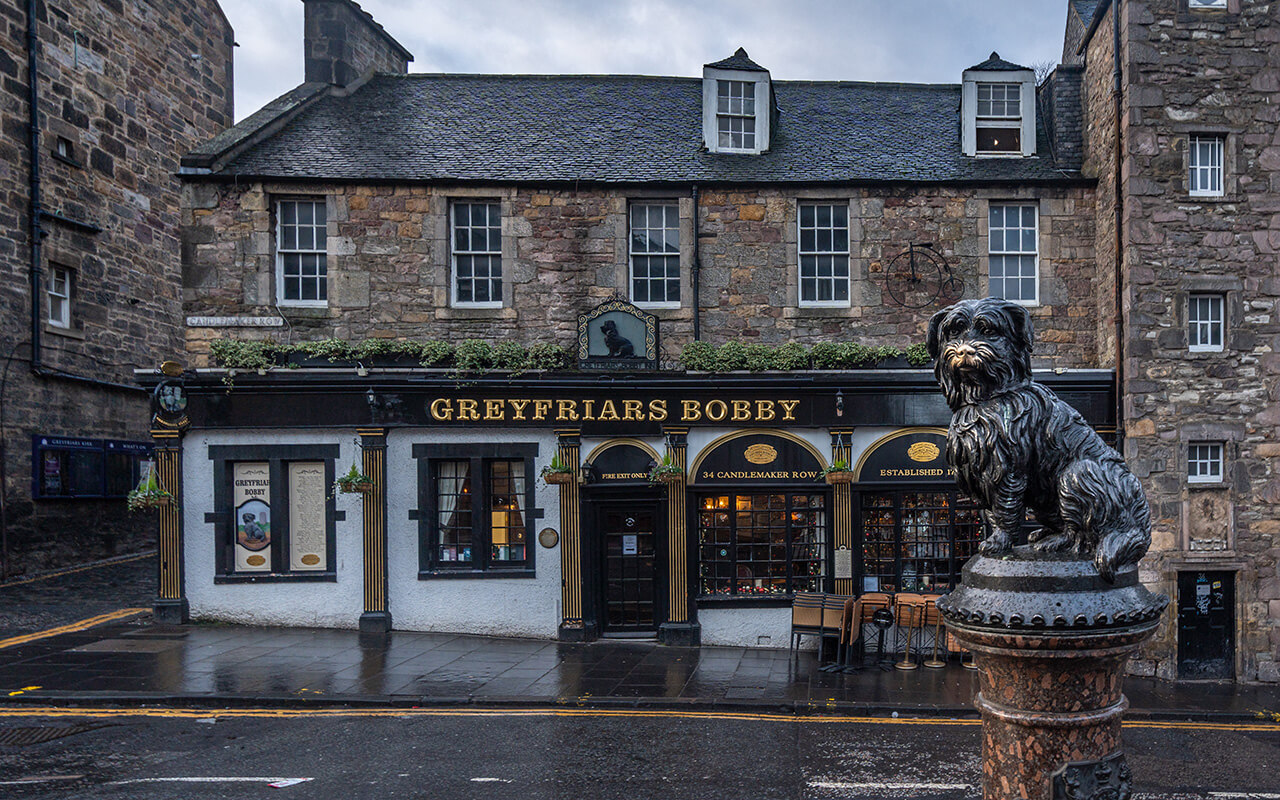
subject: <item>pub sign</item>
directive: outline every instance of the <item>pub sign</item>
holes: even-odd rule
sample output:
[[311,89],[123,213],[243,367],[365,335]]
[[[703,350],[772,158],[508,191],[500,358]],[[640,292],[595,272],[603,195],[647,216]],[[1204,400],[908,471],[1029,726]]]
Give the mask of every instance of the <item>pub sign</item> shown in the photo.
[[656,316],[645,312],[623,300],[614,298],[601,304],[578,318],[578,360],[580,368],[626,371],[637,370],[656,370],[658,366],[658,337]]

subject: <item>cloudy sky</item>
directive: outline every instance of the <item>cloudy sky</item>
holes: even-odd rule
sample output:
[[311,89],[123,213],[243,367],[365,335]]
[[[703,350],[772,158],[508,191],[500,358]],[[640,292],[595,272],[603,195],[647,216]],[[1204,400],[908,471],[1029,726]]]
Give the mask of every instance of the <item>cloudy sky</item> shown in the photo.
[[[958,82],[961,71],[997,50],[1004,59],[1029,66],[1059,60],[1068,0],[733,0],[360,0],[360,4],[415,56],[412,72],[646,74],[699,76],[702,64],[728,56],[740,45],[777,79]],[[298,0],[219,0],[236,32],[236,117],[242,118],[302,81],[302,3]]]

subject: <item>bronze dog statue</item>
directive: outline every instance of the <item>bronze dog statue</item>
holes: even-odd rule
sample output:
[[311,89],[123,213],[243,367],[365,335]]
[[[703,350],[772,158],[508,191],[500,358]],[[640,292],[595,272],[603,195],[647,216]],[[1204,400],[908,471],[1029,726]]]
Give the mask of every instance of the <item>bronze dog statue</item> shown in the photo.
[[1113,582],[1117,571],[1136,564],[1146,552],[1151,542],[1150,509],[1141,485],[1116,451],[1104,443],[1078,412],[1031,378],[1032,318],[1022,306],[998,298],[961,301],[934,315],[929,324],[927,349],[936,362],[935,374],[953,414],[948,434],[947,455],[961,490],[973,497],[982,508],[991,532],[979,545],[980,553],[999,556],[1012,548],[1028,507],[1041,527],[1029,536],[1029,544],[1040,553],[1067,553],[1092,559],[1104,581]]

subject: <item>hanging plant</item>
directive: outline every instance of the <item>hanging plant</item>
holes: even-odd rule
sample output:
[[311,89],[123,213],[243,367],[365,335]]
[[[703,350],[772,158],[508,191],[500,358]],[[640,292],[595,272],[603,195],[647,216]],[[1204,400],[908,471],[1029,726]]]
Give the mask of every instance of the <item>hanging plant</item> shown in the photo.
[[157,469],[153,466],[139,482],[138,486],[127,494],[127,506],[130,511],[148,511],[172,504],[173,495],[161,487],[156,476]]
[[842,459],[838,459],[828,466],[822,471],[822,475],[826,482],[831,485],[842,484],[847,484],[853,482],[853,473],[849,469],[848,463]]
[[569,484],[573,479],[572,470],[559,459],[558,454],[554,454],[550,463],[541,470],[541,476],[547,485],[558,485]]
[[664,456],[663,461],[654,466],[649,475],[649,481],[653,483],[675,483],[679,482],[684,474],[683,469],[675,464],[669,452]]
[[341,493],[355,493],[364,494],[372,491],[373,485],[371,479],[361,473],[353,461],[349,471],[335,479],[334,490]]

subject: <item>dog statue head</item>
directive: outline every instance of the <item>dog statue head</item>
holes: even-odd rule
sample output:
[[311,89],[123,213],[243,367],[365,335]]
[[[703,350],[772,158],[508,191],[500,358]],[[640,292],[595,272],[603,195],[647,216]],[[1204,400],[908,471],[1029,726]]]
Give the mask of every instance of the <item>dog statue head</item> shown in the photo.
[[1034,336],[1031,318],[1024,307],[1000,298],[990,297],[982,300],[963,300],[935,314],[929,324],[927,344],[928,352],[935,360],[935,374],[950,407],[954,410],[1027,383],[1031,378],[1031,355]]

